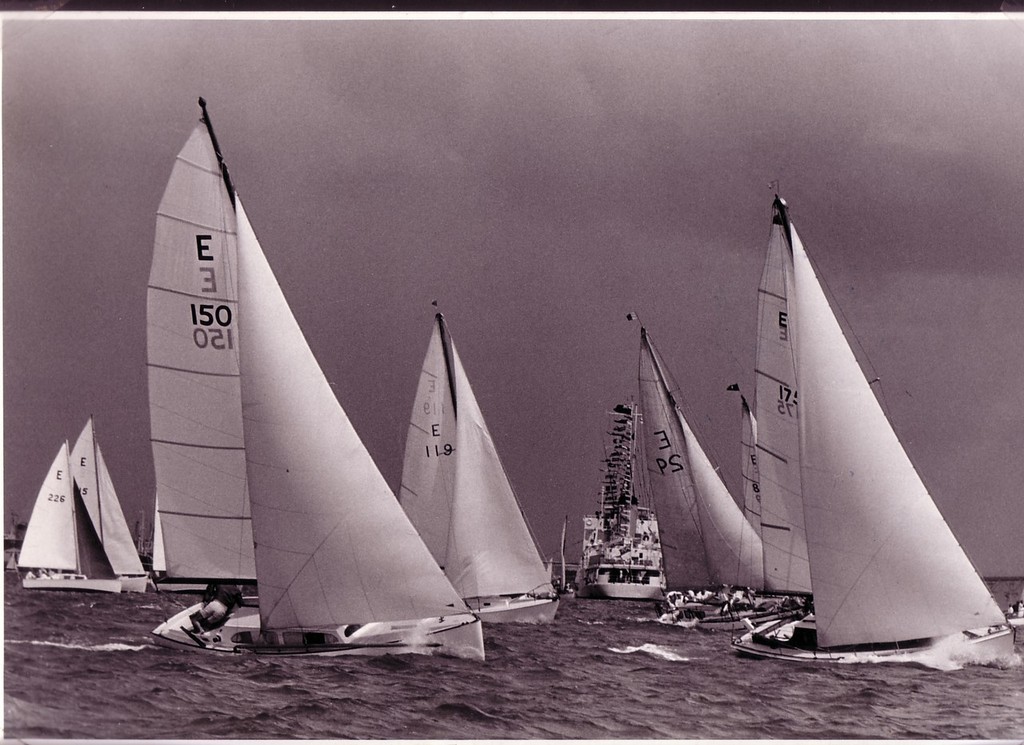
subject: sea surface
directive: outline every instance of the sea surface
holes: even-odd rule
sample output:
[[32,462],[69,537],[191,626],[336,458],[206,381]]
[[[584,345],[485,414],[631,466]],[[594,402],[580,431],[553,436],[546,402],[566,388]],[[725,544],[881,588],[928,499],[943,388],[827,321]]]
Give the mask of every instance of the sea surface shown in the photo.
[[989,667],[939,658],[929,665],[884,663],[817,666],[740,658],[731,652],[729,633],[689,630],[657,624],[652,603],[564,598],[555,622],[549,626],[485,625],[486,662],[414,655],[374,658],[265,658],[249,655],[213,655],[156,647],[148,632],[192,598],[161,593],[111,595],[24,591],[12,573],[4,574],[4,738],[207,739],[509,739],[712,739],[727,738],[1016,739],[1024,736],[1024,633],[1019,633],[1013,657]]

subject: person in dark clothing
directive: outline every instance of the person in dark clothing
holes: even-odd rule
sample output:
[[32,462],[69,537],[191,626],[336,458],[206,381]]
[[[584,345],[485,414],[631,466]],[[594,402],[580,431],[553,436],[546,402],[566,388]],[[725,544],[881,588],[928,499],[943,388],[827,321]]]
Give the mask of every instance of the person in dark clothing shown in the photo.
[[241,604],[242,600],[241,592],[236,585],[211,583],[207,587],[204,593],[203,600],[204,605],[200,610],[190,616],[195,632],[206,631],[216,628],[225,622],[233,608]]

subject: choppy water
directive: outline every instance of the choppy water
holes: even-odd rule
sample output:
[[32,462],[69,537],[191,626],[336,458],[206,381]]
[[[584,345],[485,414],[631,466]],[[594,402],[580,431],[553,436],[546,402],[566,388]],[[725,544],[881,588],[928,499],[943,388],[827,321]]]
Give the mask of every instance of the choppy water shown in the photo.
[[5,584],[4,695],[5,737],[326,739],[347,738],[573,739],[736,738],[1016,739],[1024,735],[1024,634],[1019,634],[1015,657],[997,666],[962,666],[943,660],[936,668],[889,663],[819,667],[739,658],[730,651],[728,634],[679,629],[656,623],[650,603],[566,599],[551,626],[485,625],[486,662],[414,655],[364,659],[216,656],[157,648],[147,634],[184,601],[169,595],[104,595],[23,591],[8,573]]

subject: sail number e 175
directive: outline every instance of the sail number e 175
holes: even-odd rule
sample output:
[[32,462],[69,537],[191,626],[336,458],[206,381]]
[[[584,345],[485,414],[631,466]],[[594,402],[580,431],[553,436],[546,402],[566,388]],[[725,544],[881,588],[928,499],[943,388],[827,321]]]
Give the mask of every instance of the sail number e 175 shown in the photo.
[[190,307],[191,319],[193,326],[193,341],[198,348],[211,348],[220,350],[233,348],[233,335],[230,326],[232,319],[232,312],[230,307],[226,305],[201,304],[191,303]]

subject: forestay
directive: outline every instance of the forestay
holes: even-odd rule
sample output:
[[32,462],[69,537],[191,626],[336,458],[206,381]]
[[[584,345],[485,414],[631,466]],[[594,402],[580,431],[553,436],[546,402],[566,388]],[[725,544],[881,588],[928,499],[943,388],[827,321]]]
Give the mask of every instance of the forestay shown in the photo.
[[264,630],[336,628],[340,625],[439,616],[466,610],[403,511],[330,388],[293,315],[243,211],[241,201],[236,199],[239,248],[239,327],[247,468],[255,533],[261,619]]
[[158,210],[153,260],[148,291],[148,360],[151,436],[156,479],[156,498],[160,511],[156,528],[161,530],[168,577],[183,578],[255,579],[252,532],[247,490],[238,364],[236,227],[233,210],[206,127],[199,124],[179,154]]

